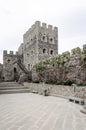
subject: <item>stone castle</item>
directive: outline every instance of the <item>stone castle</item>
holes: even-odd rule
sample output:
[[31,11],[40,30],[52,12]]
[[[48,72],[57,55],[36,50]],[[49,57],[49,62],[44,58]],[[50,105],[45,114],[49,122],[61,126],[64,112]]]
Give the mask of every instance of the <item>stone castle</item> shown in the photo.
[[51,25],[47,25],[46,23],[42,23],[42,26],[40,22],[41,21],[36,21],[31,27],[23,36],[23,42],[18,49],[18,50],[15,55],[13,52],[14,51],[10,51],[9,55],[5,49],[3,52],[3,79],[6,81],[10,81],[16,79],[20,76],[20,74],[24,72],[25,73],[32,70],[33,66],[37,63],[41,61],[43,61],[56,56],[57,54],[58,56],[58,28]]
[[[3,52],[3,65],[0,64],[0,79],[4,81],[15,81],[13,80],[19,81],[24,80],[26,79],[25,76],[26,74],[29,80],[30,79],[34,81],[34,82],[38,81],[38,82],[42,81],[55,83],[59,84],[64,82],[62,81],[69,81],[80,84],[86,84],[86,45],[83,45],[83,50],[82,50],[78,47],[74,49],[73,48],[70,55],[70,52],[66,52],[61,55],[58,54],[58,28],[51,25],[47,25],[46,23],[42,23],[42,24],[38,21],[36,21],[34,25],[32,25],[30,29],[23,35],[23,42],[18,49],[18,50],[15,55],[13,51],[12,52],[11,50],[9,54],[5,49]],[[43,65],[46,66],[45,70],[38,71],[34,70],[34,66],[38,64],[39,63],[44,63],[44,61],[48,61],[51,60],[52,64]],[[56,62],[55,60],[56,58]]]

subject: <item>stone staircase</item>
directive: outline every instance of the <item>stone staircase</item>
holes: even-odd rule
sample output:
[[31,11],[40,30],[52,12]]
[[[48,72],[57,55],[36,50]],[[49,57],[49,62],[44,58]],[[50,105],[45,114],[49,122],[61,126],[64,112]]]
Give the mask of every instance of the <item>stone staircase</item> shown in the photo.
[[29,69],[28,71],[27,69],[23,63],[22,60],[22,56],[21,55],[17,55],[17,59],[13,62],[13,64],[17,63],[17,64],[22,71],[26,74],[28,75],[28,80],[30,80],[31,82],[32,78],[32,73]]
[[4,83],[0,83],[0,94],[5,94],[18,93],[29,93],[29,91],[28,87],[22,86],[24,85],[19,84],[16,82],[2,82]]

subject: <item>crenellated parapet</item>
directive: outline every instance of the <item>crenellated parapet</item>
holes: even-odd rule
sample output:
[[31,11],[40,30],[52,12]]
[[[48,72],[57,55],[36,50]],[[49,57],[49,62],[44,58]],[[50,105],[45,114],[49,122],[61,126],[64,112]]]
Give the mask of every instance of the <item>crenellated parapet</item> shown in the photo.
[[70,56],[70,52],[68,51],[65,52],[64,53],[63,51],[62,56],[68,58],[69,60]]
[[46,23],[41,23],[40,21],[36,21],[31,27],[30,29],[29,27],[29,29],[24,35],[25,38],[29,33],[30,35],[32,31],[33,32],[36,28],[36,30],[40,28],[50,31],[52,31],[57,32],[58,30],[58,28],[51,25],[47,25]]
[[81,54],[81,49],[78,47],[71,50],[71,55],[77,55]]
[[11,51],[7,52],[9,51],[5,50],[3,51],[3,55],[16,55],[17,52]]
[[72,52],[67,51],[62,53],[60,56],[60,61],[67,63],[65,62],[70,61],[71,65],[73,64],[77,64],[77,62],[78,62],[82,59],[84,58],[82,57],[86,57],[86,44],[82,46],[84,47],[82,49],[79,47],[74,48],[70,51]]
[[70,51],[72,52],[67,51],[62,53],[61,56],[61,57],[65,57],[70,58],[83,55],[86,54],[86,44],[84,44],[82,49],[79,47],[74,48]]
[[53,31],[57,31],[58,29],[58,28],[51,25],[47,25],[46,23],[41,23],[40,21],[36,21],[35,23],[35,27],[41,27],[45,29]]
[[7,55],[7,50],[4,50],[3,53],[3,55]]
[[86,43],[84,46],[83,44],[83,49],[82,49],[79,47],[74,48],[70,51],[72,52],[67,51],[62,53],[61,56],[63,59],[70,59],[76,57],[80,57],[85,54],[86,54]]

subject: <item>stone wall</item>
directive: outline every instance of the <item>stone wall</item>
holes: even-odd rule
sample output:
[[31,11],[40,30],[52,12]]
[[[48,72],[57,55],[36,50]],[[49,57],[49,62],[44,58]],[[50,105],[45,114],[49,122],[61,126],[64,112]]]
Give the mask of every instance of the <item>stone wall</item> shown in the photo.
[[23,55],[23,52],[24,48],[22,47],[24,47],[23,43],[21,43],[18,49],[18,53],[19,55]]
[[63,55],[58,55],[58,56],[52,59],[48,60],[44,62],[40,62],[40,63],[35,65],[32,72],[32,76],[33,82],[42,82],[58,84],[70,84],[75,83],[79,85],[81,84],[84,85],[86,84],[86,45],[83,45],[83,50],[82,50],[78,47],[71,50],[71,54],[70,52],[65,52],[61,54]]
[[4,80],[3,79],[3,66],[4,65],[0,64],[0,81]]
[[74,87],[73,86],[69,87],[71,86],[57,85],[53,85],[42,83],[29,83],[25,82],[24,85],[24,86],[29,88],[29,90],[31,93],[35,93],[43,95],[45,95],[45,90],[47,90],[47,95],[56,96],[64,97],[65,98],[69,98],[69,96],[74,96],[80,98],[85,98],[86,100],[86,88],[84,87],[77,87],[77,85],[74,93]]

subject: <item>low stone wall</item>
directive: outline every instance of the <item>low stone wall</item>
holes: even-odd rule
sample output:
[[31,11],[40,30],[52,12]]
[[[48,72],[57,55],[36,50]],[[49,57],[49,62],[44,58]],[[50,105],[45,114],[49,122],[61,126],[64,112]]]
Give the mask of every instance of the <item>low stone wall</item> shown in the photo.
[[41,83],[29,83],[25,82],[24,85],[24,86],[29,88],[30,92],[35,93],[41,94],[44,95],[44,91],[47,90],[48,94],[52,96],[57,96],[66,97],[66,98],[73,94],[74,88],[69,86],[57,85],[53,85]]
[[[76,87],[76,89],[72,86],[57,85],[41,83],[32,83],[24,82],[24,86],[29,88],[30,92],[33,93],[37,93],[41,95],[44,95],[45,90],[47,90],[47,94],[51,96],[56,96],[65,98],[69,98],[71,96],[75,97],[80,98],[86,99],[86,86],[84,87],[80,86],[82,87]],[[74,91],[75,89],[75,93]]]

